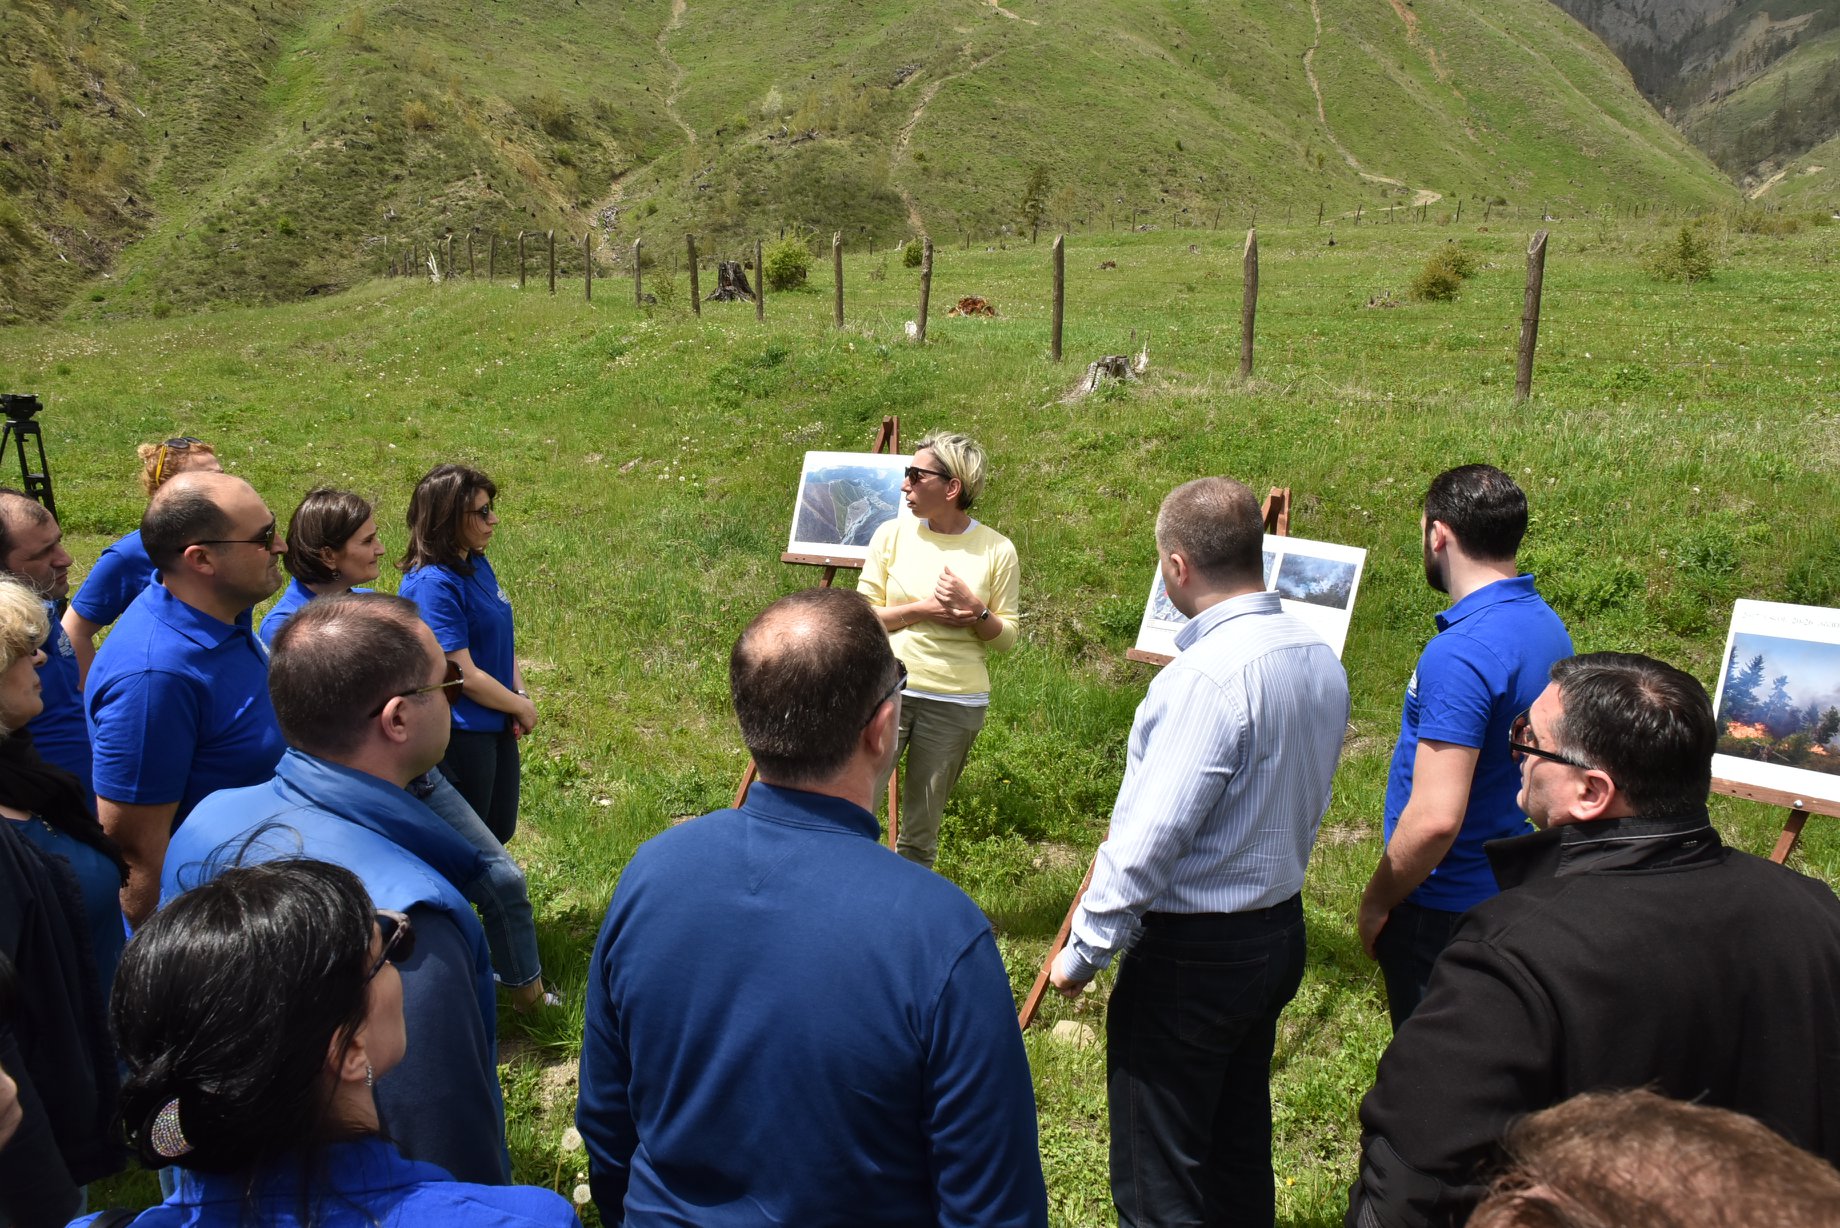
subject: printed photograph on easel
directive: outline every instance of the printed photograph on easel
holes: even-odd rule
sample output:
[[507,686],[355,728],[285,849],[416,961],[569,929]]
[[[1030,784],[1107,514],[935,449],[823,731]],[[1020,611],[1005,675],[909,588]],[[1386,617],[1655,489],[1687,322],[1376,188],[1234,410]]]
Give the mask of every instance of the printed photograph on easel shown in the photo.
[[913,462],[910,456],[875,453],[807,452],[801,471],[787,552],[864,560],[871,536],[882,523],[907,513],[901,490],[905,469]]
[[1840,610],[1741,599],[1735,605],[1715,702],[1719,736],[1712,772],[1720,779],[1840,802]]
[[[1269,534],[1264,539],[1264,584],[1279,593],[1283,608],[1314,628],[1338,654],[1342,652],[1365,558],[1365,549]],[[1176,656],[1175,635],[1188,620],[1174,606],[1165,592],[1160,567],[1153,567],[1152,583],[1134,648],[1142,652]]]

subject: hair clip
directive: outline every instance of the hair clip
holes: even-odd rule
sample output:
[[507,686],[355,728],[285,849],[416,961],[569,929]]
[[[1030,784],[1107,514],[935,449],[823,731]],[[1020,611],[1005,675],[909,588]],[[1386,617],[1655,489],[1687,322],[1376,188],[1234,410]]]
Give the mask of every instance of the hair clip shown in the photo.
[[165,1159],[175,1159],[190,1153],[193,1149],[181,1126],[179,1099],[174,1097],[163,1105],[154,1115],[148,1134],[149,1141],[154,1152]]

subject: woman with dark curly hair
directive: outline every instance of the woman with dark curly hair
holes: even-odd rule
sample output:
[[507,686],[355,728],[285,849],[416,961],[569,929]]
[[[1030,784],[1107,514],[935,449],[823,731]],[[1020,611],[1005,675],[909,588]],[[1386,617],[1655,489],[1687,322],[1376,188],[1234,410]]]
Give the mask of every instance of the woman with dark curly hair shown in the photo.
[[370,1228],[433,1224],[469,1226],[570,1226],[579,1224],[569,1204],[552,1190],[458,1183],[437,1166],[410,1161],[381,1136],[373,1086],[401,1060],[407,1048],[398,963],[411,958],[415,938],[406,915],[376,911],[355,875],[326,863],[298,858],[230,869],[172,901],[141,926],[123,956],[112,1012],[113,1029],[127,1070],[121,1098],[123,1122],[143,1162],[152,1168],[176,1165],[188,1174],[164,1203],[135,1218],[137,1228],[236,1228],[252,1224],[322,1228]]

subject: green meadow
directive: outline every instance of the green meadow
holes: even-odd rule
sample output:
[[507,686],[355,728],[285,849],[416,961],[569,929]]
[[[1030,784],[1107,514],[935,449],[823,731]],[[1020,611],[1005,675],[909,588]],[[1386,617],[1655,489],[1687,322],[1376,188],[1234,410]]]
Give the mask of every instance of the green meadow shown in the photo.
[[[1530,218],[1410,222],[1263,227],[1255,378],[1237,379],[1242,229],[1073,234],[1067,242],[1066,362],[1049,361],[1049,244],[938,249],[927,344],[906,341],[919,277],[892,252],[846,254],[847,327],[832,327],[828,249],[805,290],[767,296],[764,323],[746,303],[689,308],[687,278],[662,244],[641,309],[625,280],[559,286],[385,280],[291,306],[0,331],[0,389],[38,392],[67,540],[82,566],[139,518],[133,445],[183,432],[209,438],[284,520],[306,488],[324,483],[365,493],[396,550],[411,485],[433,463],[462,458],[500,483],[493,561],[512,596],[541,724],[525,742],[523,821],[513,849],[529,872],[547,965],[570,1007],[538,1022],[502,1015],[503,1072],[518,1179],[573,1190],[586,1159],[560,1149],[571,1114],[586,960],[605,906],[634,847],[675,820],[728,804],[745,760],[726,701],[726,651],[754,611],[819,574],[781,561],[803,451],[867,448],[883,415],[897,414],[908,442],[933,427],[967,430],[991,451],[994,477],[977,514],[1015,540],[1023,566],[1022,641],[993,668],[993,712],[947,815],[939,870],[969,891],[991,917],[1020,1000],[1106,827],[1148,667],[1127,661],[1153,569],[1153,513],[1170,486],[1209,472],[1294,490],[1293,533],[1369,550],[1345,651],[1355,713],[1306,891],[1311,957],[1305,985],[1284,1019],[1273,1078],[1281,1223],[1338,1224],[1357,1156],[1356,1107],[1388,1038],[1381,983],[1352,932],[1356,899],[1378,853],[1381,798],[1404,686],[1441,602],[1423,583],[1417,522],[1425,483],[1448,465],[1489,460],[1518,476],[1534,509],[1523,558],[1583,649],[1642,649],[1713,680],[1733,598],[1840,603],[1840,228],[1713,216],[1693,231],[1717,264],[1707,282],[1656,281],[1643,260],[1681,227],[1565,216],[1552,229],[1533,399],[1511,396]],[[1053,999],[1028,1037],[1054,1222],[1108,1224],[1103,1051],[1057,1043],[1047,1028],[1071,1018],[1102,1032],[1108,973],[1076,1004]],[[1417,302],[1407,288],[1428,257],[1454,241],[1475,270],[1453,302]],[[1072,403],[1065,398],[1092,358],[1148,350],[1146,377]],[[1720,798],[1713,811],[1731,843],[1767,853],[1782,814]],[[1840,830],[1815,819],[1795,864],[1840,883]],[[947,318],[946,307],[972,293],[996,304],[995,319]],[[105,1190],[117,1200],[151,1195],[144,1177]]]

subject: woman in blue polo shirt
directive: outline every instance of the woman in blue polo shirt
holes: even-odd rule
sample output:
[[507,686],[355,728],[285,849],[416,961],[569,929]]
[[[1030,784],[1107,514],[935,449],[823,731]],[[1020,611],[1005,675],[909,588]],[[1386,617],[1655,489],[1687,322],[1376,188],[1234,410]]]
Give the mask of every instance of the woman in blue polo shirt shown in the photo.
[[535,727],[536,712],[517,666],[512,606],[484,553],[499,521],[493,509],[497,486],[482,471],[447,463],[430,471],[415,487],[408,510],[409,545],[399,565],[404,573],[399,595],[416,602],[446,656],[464,670],[464,685],[453,710],[453,733],[441,769],[501,843],[508,843],[516,828],[520,775],[517,739]]
[[[79,591],[71,598],[60,623],[77,657],[80,684],[85,680],[96,651],[95,636],[115,622],[157,573],[136,528],[106,548],[87,574]],[[212,445],[194,437],[181,436],[137,448],[142,471],[138,476],[149,500],[167,480],[181,472],[201,471],[222,472],[222,466]]]
[[[409,784],[407,789],[487,857],[487,870],[472,882],[455,884],[479,909],[497,979],[509,991],[514,1007],[523,1013],[540,1004],[557,1005],[561,999],[545,989],[525,874],[475,811],[440,771],[433,770]],[[298,610],[314,598],[372,590],[363,586],[378,578],[384,551],[370,503],[357,494],[320,487],[307,493],[289,521],[285,562],[292,580],[262,623],[258,636],[272,648],[277,634]]]
[[[409,1228],[421,1224],[465,1228],[580,1228],[571,1205],[553,1191],[531,1187],[461,1183],[440,1167],[406,1158],[384,1133],[373,1088],[407,1053],[402,966],[413,959],[417,938],[408,915],[376,909],[359,879],[342,867],[300,858],[234,868],[174,899],[138,929],[124,954],[112,1019],[127,1073],[120,1100],[126,1130],[144,1165],[187,1170],[166,1201],[133,1219],[142,1228]],[[111,1214],[74,1221],[82,1228]]]

